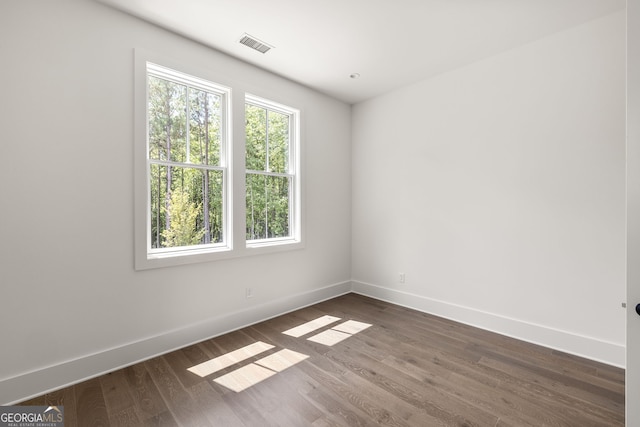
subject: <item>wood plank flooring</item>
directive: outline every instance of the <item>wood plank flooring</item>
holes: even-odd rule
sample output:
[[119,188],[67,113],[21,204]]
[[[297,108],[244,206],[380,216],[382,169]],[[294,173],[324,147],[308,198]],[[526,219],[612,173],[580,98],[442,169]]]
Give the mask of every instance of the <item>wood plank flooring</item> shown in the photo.
[[[114,426],[314,426],[537,426],[624,426],[624,370],[527,343],[433,316],[354,294],[349,294],[272,319],[25,402],[31,405],[64,405],[66,427]],[[281,333],[324,315],[334,316],[341,319],[297,338]],[[238,383],[250,382],[266,372],[269,377],[237,393],[218,383],[225,375]],[[274,347],[243,360],[234,361],[242,352],[233,352],[260,341]],[[312,336],[333,328],[330,336],[346,338],[331,346],[308,340]],[[340,324],[350,319],[372,325],[352,334]],[[216,371],[202,377],[187,370],[197,365]],[[287,366],[292,356],[305,359]]]

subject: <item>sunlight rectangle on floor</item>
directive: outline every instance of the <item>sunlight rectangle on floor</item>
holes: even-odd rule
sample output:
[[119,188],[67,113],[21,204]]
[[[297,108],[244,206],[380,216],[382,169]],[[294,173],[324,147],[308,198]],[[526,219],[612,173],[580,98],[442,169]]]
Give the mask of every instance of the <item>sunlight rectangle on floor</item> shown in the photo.
[[240,392],[276,374],[276,372],[252,363],[253,364],[246,365],[218,378],[214,379],[215,382],[235,392]]
[[255,362],[257,364],[277,372],[280,372],[308,358],[310,356],[284,348],[283,350],[265,357]]
[[228,353],[194,366],[187,370],[201,377],[205,377],[230,366],[248,359],[273,348],[275,346],[259,341],[252,344]]
[[329,329],[311,337],[307,340],[329,346],[332,346],[352,336],[353,335],[331,329]]
[[335,322],[342,320],[340,318],[327,315],[325,315],[310,321],[298,326],[283,332],[285,334],[297,338],[312,332],[323,327]]
[[350,320],[330,328],[333,330],[347,333],[352,335],[360,332],[368,328],[373,325],[367,323],[355,321],[356,320]]

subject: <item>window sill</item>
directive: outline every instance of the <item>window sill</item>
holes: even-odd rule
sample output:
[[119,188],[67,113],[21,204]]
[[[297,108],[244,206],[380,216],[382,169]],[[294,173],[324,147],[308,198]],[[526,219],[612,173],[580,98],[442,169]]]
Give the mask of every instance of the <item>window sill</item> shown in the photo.
[[199,263],[213,262],[222,260],[290,251],[303,249],[304,245],[301,241],[287,238],[288,239],[273,239],[262,241],[252,241],[248,242],[245,248],[233,249],[227,246],[202,249],[198,249],[139,254],[136,258],[135,265],[135,270],[146,270]]

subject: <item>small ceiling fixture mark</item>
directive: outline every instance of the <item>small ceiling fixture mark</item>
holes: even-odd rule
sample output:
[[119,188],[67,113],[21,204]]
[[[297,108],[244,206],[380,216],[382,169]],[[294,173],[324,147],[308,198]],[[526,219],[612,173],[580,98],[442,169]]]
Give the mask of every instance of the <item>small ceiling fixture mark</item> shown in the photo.
[[361,75],[358,73],[352,73],[350,76],[351,79],[358,79]]
[[239,43],[240,43],[253,49],[259,52],[264,54],[274,47],[246,33],[240,38]]

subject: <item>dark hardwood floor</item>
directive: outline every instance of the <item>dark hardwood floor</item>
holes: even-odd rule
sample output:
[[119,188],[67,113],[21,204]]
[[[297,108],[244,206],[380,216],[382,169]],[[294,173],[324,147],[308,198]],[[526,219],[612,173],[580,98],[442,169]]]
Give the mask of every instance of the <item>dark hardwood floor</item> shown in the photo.
[[[66,427],[113,426],[380,426],[624,426],[624,370],[566,354],[355,294],[350,294],[269,320],[25,402],[34,405],[64,405]],[[282,334],[287,330],[328,314],[341,319],[299,337]],[[332,346],[306,339],[326,330],[328,338],[346,338]],[[251,352],[258,341],[274,347],[257,354]],[[240,389],[263,375],[269,377],[241,391],[233,391],[227,387]],[[187,370],[198,365],[206,376],[202,377]],[[240,362],[242,352],[251,357]],[[372,325],[358,332],[364,325],[349,320]]]

